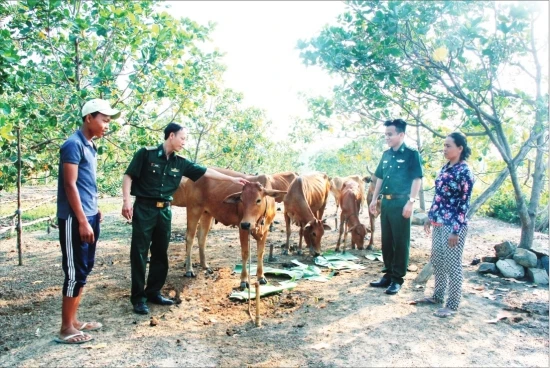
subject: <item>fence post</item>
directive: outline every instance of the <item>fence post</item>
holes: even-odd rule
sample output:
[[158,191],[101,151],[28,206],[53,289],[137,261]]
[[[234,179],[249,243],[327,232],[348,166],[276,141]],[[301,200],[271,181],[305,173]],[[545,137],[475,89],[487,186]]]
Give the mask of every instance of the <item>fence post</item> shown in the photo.
[[23,262],[22,261],[22,244],[21,239],[22,227],[21,214],[22,216],[21,205],[21,168],[22,164],[21,153],[21,129],[20,124],[17,129],[17,138],[18,142],[17,149],[18,167],[17,188],[17,243],[19,266],[22,266]]

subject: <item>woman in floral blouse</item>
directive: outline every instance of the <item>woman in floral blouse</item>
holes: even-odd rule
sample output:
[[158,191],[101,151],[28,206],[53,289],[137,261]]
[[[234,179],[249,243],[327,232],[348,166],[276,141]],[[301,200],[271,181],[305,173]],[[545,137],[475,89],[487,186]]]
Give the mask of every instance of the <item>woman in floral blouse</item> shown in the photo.
[[411,304],[442,304],[447,289],[448,295],[445,307],[436,311],[435,315],[439,317],[447,317],[453,315],[457,310],[461,299],[463,275],[462,270],[462,257],[467,231],[467,220],[466,215],[469,208],[474,178],[470,169],[465,160],[471,155],[471,150],[468,146],[466,137],[461,133],[455,132],[447,136],[444,145],[444,155],[448,161],[441,170],[435,182],[435,195],[429,213],[429,218],[424,227],[426,234],[430,235],[430,228],[433,224],[432,249],[431,261],[434,268],[435,282],[434,296],[416,300]]

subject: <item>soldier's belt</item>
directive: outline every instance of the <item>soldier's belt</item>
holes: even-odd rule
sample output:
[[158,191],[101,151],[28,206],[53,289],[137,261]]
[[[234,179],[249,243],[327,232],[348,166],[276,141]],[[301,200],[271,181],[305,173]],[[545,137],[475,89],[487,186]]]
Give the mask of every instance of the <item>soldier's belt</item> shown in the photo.
[[163,208],[171,206],[169,201],[160,201],[153,199],[144,198],[140,197],[136,197],[136,202],[148,205],[159,208]]
[[405,194],[382,194],[381,196],[386,199],[388,200],[404,198],[409,198],[409,195]]

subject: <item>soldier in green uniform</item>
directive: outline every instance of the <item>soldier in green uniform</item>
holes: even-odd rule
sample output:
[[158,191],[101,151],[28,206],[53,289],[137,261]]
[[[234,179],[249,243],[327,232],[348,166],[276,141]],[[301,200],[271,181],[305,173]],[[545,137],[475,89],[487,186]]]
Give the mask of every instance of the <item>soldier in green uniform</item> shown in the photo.
[[391,295],[395,294],[400,290],[408,266],[410,242],[411,217],[415,200],[420,188],[423,175],[420,156],[418,151],[404,145],[406,122],[401,119],[385,121],[385,136],[386,142],[390,148],[384,152],[375,173],[377,179],[372,201],[369,207],[371,213],[375,214],[376,210],[377,198],[382,197],[380,218],[381,224],[382,250],[385,269],[385,275],[378,281],[369,283],[374,287],[387,287],[385,292]]
[[[165,141],[158,146],[142,148],[136,152],[123,177],[123,200],[122,215],[127,219],[132,221],[132,235],[130,256],[132,285],[131,294],[131,300],[134,312],[140,314],[149,314],[146,301],[156,304],[165,305],[172,305],[173,301],[161,295],[161,291],[166,279],[169,265],[167,252],[171,233],[171,223],[172,215],[170,205],[174,193],[177,189],[183,176],[195,181],[203,176],[218,180],[224,180],[243,185],[249,181],[244,179],[229,176],[196,164],[177,154],[183,148],[186,138],[186,133],[182,126],[171,122],[164,130]],[[146,266],[149,249],[151,253],[149,271],[146,288],[145,283]],[[133,207],[130,195],[135,196],[135,201]]]

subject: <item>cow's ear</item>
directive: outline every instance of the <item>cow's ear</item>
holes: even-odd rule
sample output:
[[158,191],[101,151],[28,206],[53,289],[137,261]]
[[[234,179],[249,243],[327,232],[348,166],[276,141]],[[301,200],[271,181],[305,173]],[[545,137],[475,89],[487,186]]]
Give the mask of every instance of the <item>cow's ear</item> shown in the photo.
[[265,189],[265,194],[274,198],[276,199],[274,200],[283,200],[283,197],[286,195],[287,191]]
[[348,233],[351,233],[356,229],[357,225],[354,226],[348,229]]
[[331,227],[325,223],[323,223],[323,229],[326,230],[331,230]]
[[241,192],[235,193],[227,196],[223,201],[223,203],[234,204],[240,202],[241,202],[241,198],[242,190]]

